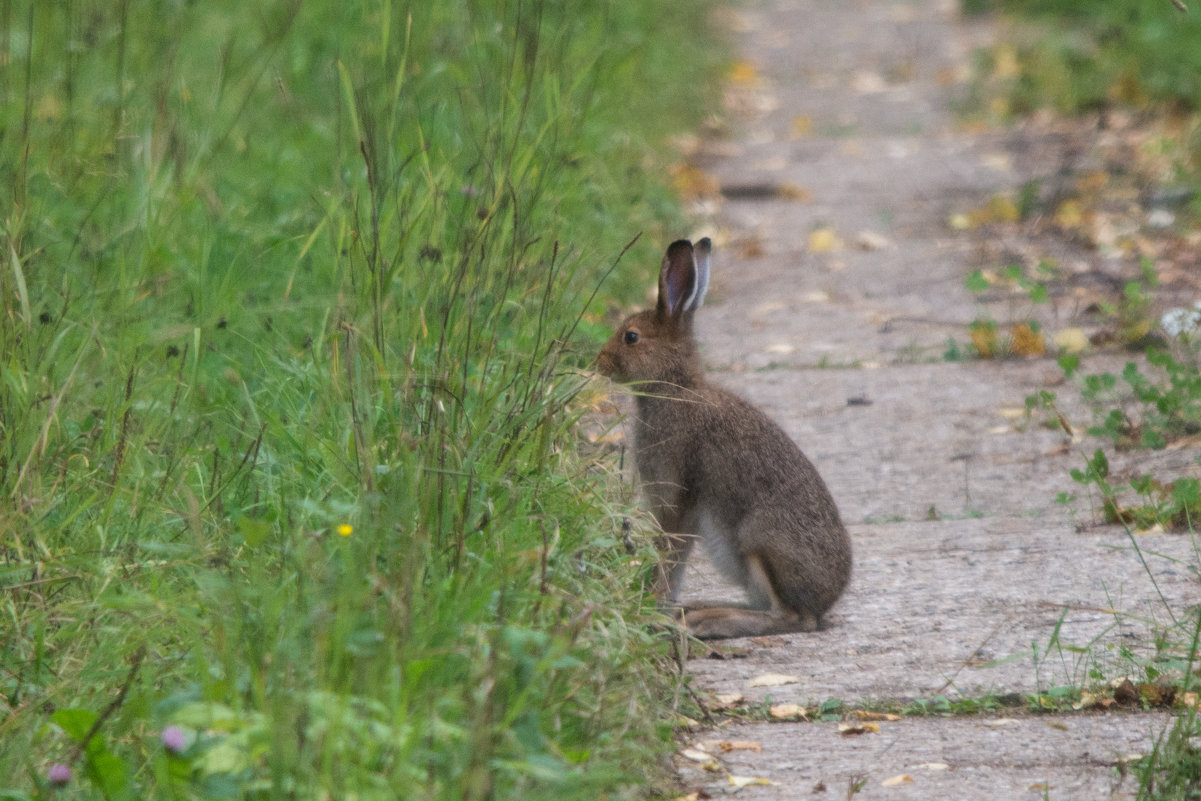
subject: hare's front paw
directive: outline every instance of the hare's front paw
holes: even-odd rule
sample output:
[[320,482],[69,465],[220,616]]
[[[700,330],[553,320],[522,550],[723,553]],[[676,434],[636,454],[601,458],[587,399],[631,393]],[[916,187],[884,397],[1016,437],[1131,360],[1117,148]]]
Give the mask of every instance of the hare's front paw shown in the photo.
[[684,622],[692,634],[699,639],[714,639],[814,631],[818,628],[818,620],[812,614],[788,612],[781,614],[765,611],[729,607],[692,609],[684,613]]

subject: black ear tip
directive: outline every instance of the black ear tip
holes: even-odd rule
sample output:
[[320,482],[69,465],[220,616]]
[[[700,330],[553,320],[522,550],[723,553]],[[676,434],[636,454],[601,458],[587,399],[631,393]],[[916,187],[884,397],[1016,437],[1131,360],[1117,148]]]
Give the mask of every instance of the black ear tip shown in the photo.
[[710,237],[705,237],[696,242],[696,249],[707,253],[712,250],[712,243]]
[[667,250],[667,255],[671,256],[676,253],[683,251],[691,251],[693,248],[691,241],[686,239],[679,239],[670,244]]

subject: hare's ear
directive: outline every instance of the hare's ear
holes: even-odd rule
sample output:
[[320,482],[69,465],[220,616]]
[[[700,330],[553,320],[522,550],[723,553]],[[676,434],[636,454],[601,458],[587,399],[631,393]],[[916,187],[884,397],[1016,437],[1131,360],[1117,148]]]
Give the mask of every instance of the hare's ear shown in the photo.
[[708,239],[700,243],[702,250],[703,270],[699,268],[692,243],[687,240],[678,240],[670,245],[663,259],[659,280],[658,313],[676,319],[685,313],[693,311],[700,306],[708,276]]
[[695,310],[701,307],[709,283],[710,267],[710,256],[712,248],[711,240],[706,237],[699,240],[695,246],[694,255],[697,271],[697,285],[694,299],[691,306],[691,310]]

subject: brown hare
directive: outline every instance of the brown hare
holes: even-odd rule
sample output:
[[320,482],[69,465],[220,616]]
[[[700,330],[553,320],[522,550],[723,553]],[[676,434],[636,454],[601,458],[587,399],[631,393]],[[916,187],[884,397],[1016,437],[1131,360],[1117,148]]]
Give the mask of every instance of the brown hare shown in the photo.
[[813,631],[846,586],[851,572],[851,543],[831,495],[815,468],[781,429],[756,407],[704,379],[693,333],[693,315],[701,305],[708,283],[711,243],[706,237],[695,244],[683,239],[670,244],[662,263],[656,307],[628,317],[605,345],[596,360],[599,371],[617,382],[633,385],[637,395],[633,426],[636,463],[646,497],[663,534],[660,541],[661,561],[654,589],[669,604],[676,604],[687,557],[697,539],[704,539],[717,568],[747,591],[749,603],[746,607],[706,605],[685,609],[684,620],[691,633],[703,639]]

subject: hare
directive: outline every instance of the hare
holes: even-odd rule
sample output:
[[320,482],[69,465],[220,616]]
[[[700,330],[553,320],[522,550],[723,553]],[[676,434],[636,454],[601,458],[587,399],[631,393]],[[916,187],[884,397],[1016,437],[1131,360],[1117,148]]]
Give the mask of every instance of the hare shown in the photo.
[[694,244],[684,239],[671,243],[662,262],[656,308],[634,314],[624,321],[597,356],[598,371],[616,382],[634,385],[637,392],[633,424],[636,464],[650,508],[664,534],[659,543],[661,558],[653,590],[669,604],[676,604],[687,557],[697,539],[704,539],[718,569],[745,589],[750,603],[744,607],[705,605],[685,609],[684,622],[695,636],[706,639],[813,631],[846,586],[851,572],[851,543],[836,506],[821,476],[788,436],[760,410],[735,395],[705,381],[693,334],[693,317],[707,290],[711,244],[707,237]]

